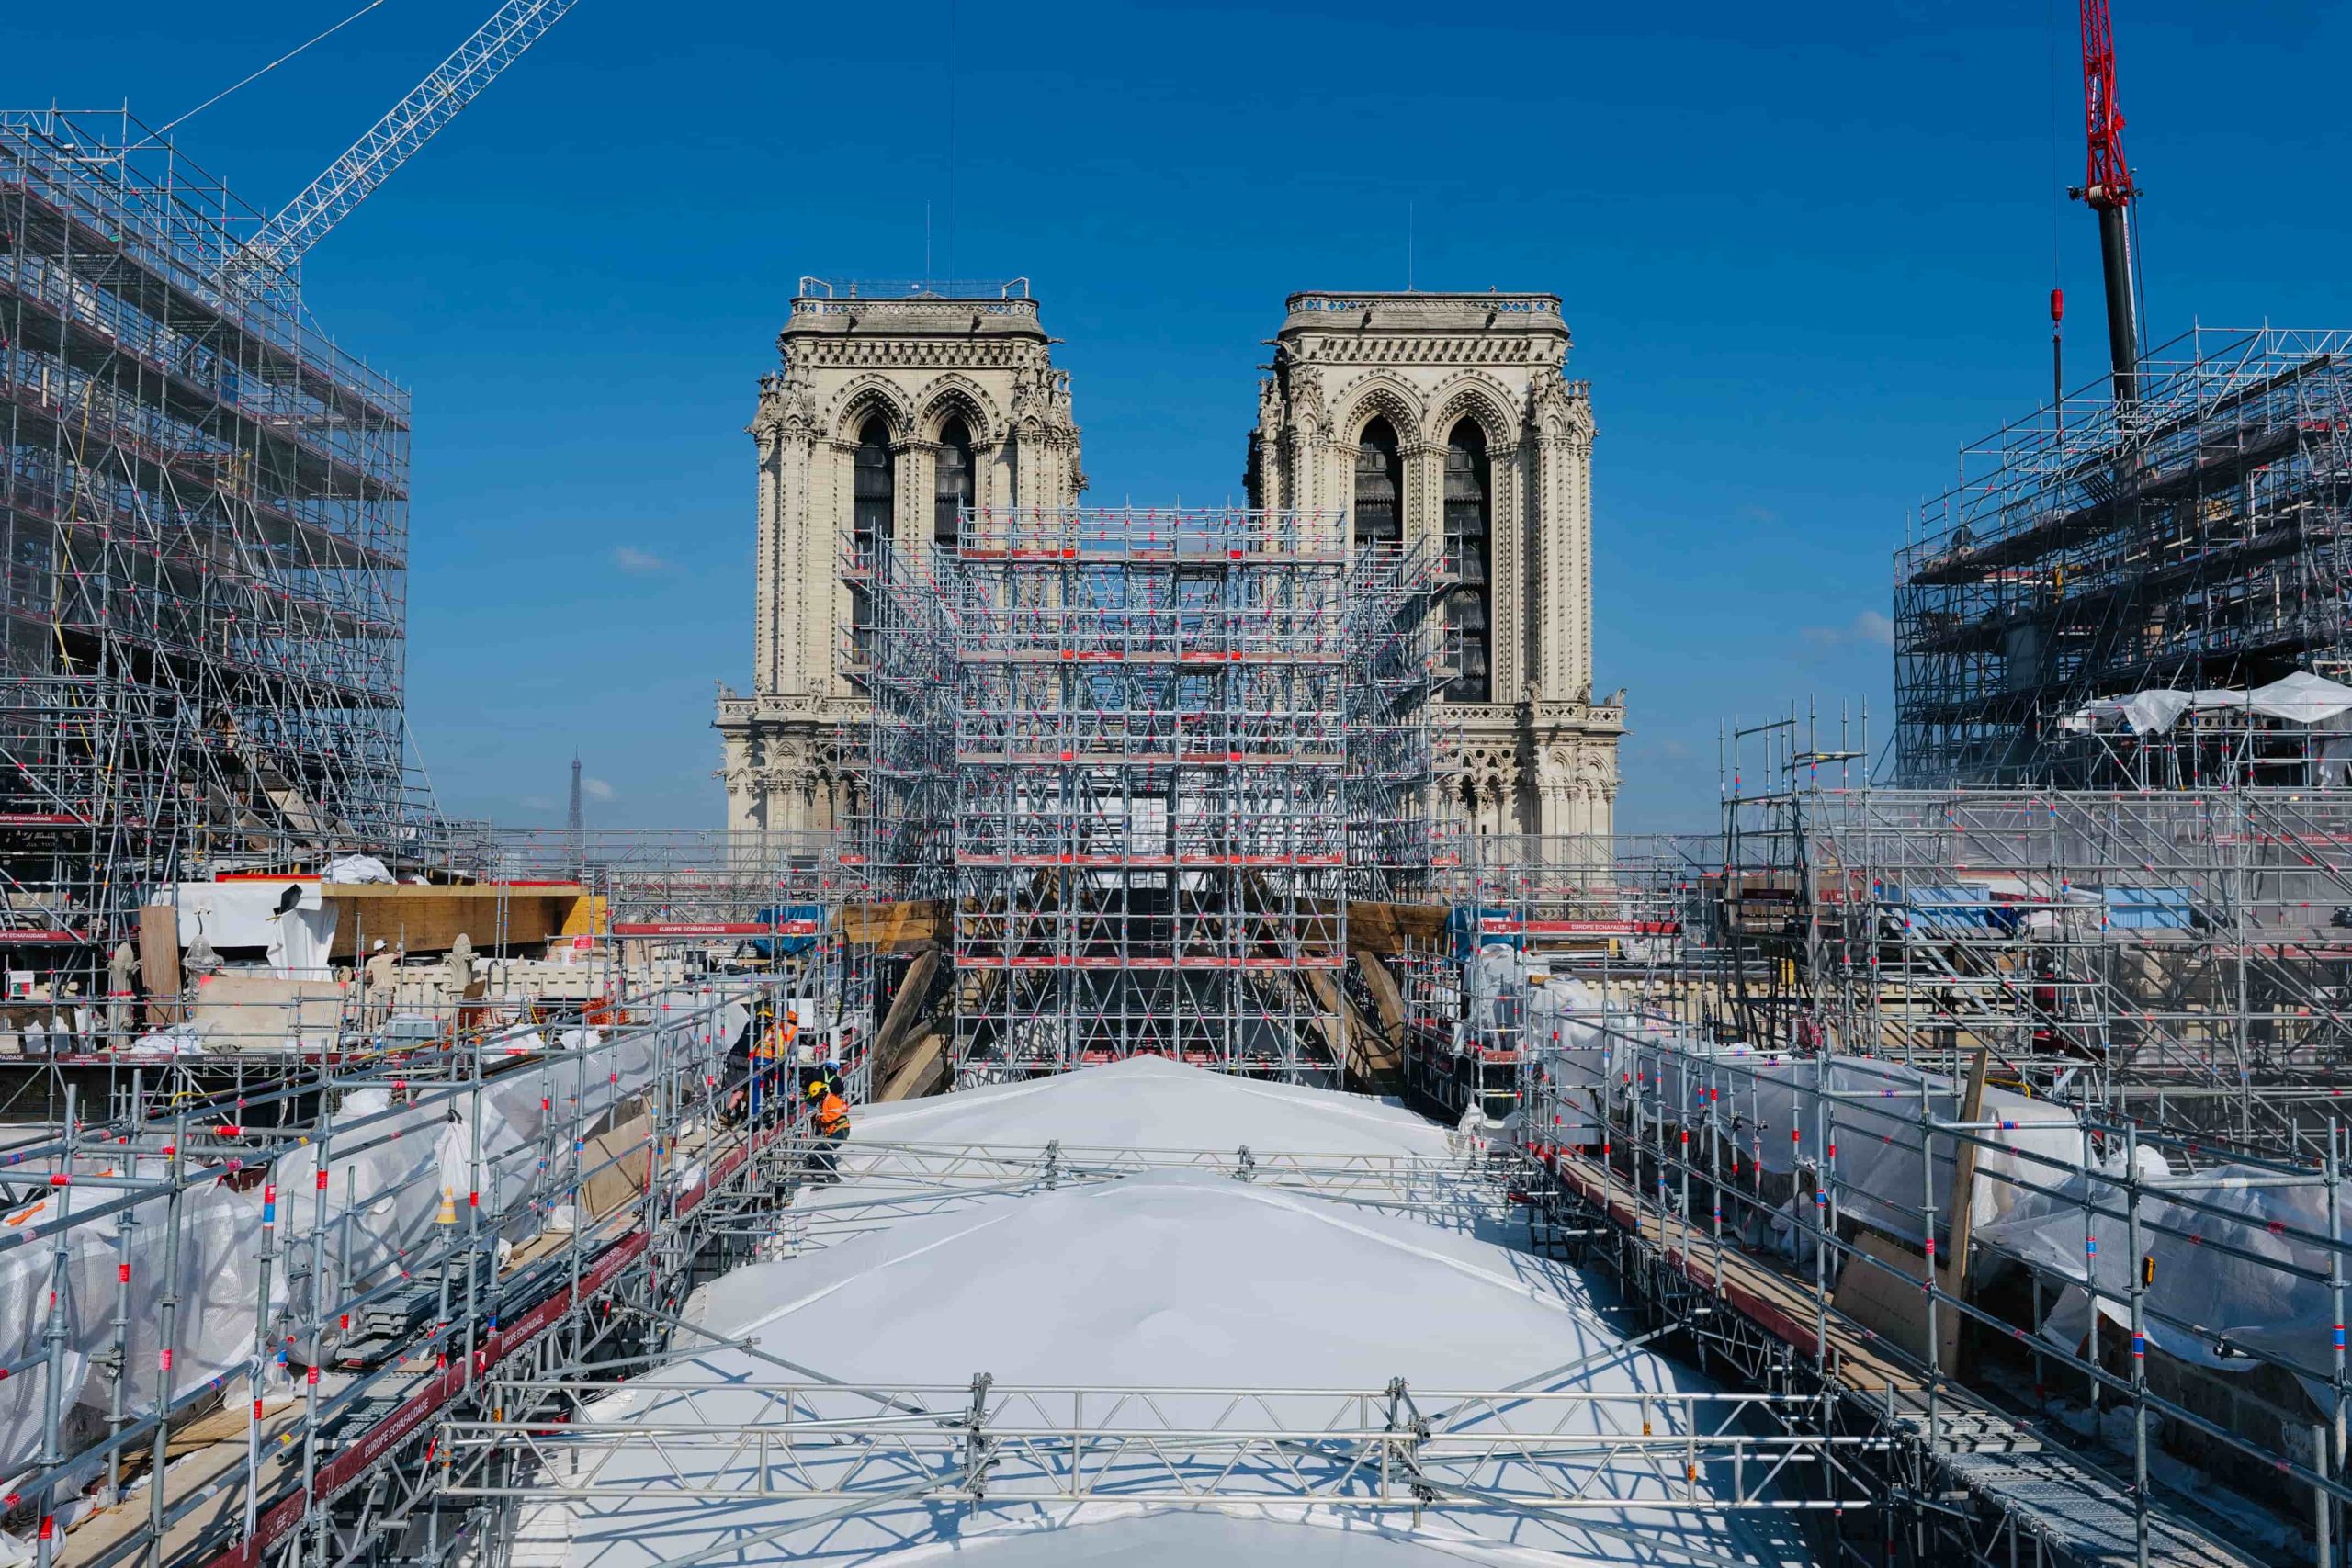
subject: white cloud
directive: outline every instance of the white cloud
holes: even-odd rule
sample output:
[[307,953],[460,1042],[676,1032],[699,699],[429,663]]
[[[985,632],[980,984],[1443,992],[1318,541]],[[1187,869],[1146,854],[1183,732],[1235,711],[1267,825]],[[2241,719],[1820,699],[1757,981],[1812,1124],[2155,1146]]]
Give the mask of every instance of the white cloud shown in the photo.
[[541,812],[554,810],[556,802],[544,796],[527,795],[520,798],[519,803],[524,809],[534,812]]
[[583,777],[582,781],[582,790],[584,797],[601,802],[607,802],[615,798],[615,789],[608,782],[594,777]]
[[1800,637],[1809,649],[1822,653],[1849,646],[1892,648],[1894,640],[1894,625],[1889,617],[1876,611],[1865,610],[1858,615],[1845,626],[1813,626],[1800,628]]
[[653,552],[624,545],[616,547],[612,552],[612,562],[621,570],[631,574],[644,575],[669,570],[673,563]]

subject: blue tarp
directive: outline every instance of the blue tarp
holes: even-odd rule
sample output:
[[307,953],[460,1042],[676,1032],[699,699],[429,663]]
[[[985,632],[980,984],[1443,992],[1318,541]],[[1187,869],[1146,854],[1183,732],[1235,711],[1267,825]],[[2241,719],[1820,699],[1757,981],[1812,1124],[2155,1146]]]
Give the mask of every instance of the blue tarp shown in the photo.
[[1510,921],[1516,919],[1510,911],[1502,908],[1458,906],[1449,910],[1446,927],[1447,946],[1455,964],[1467,964],[1481,947],[1488,945],[1523,947],[1523,938],[1516,931],[1485,931],[1484,923],[1488,920]]
[[[783,925],[794,922],[810,923],[820,931],[828,916],[820,905],[806,904],[791,906],[773,906],[757,910],[754,919],[763,924]],[[749,944],[755,954],[763,960],[798,954],[812,948],[818,939],[812,934],[752,938]]]
[[1967,885],[1922,885],[1901,888],[1897,906],[1905,930],[1951,932],[2014,929],[2014,910],[1996,908],[1986,887]]
[[2119,929],[2189,929],[2192,924],[2192,895],[2187,889],[2141,886],[2119,886],[2101,889],[2109,925]]

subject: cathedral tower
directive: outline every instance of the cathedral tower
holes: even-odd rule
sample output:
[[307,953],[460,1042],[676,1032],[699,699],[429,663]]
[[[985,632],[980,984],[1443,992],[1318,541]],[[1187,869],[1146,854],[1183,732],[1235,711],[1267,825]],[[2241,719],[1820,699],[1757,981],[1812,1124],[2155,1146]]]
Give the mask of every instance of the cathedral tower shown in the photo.
[[1460,744],[1450,814],[1478,832],[1605,835],[1612,827],[1623,694],[1596,704],[1592,694],[1590,454],[1594,430],[1587,384],[1563,377],[1570,340],[1557,297],[1549,294],[1301,293],[1290,297],[1250,445],[1248,480],[1254,506],[1344,511],[1355,542],[1418,539],[1442,552],[1454,583],[1446,604],[1445,732]]
[[952,538],[962,506],[1074,505],[1084,484],[1066,372],[1057,370],[1026,283],[958,287],[948,296],[895,286],[831,284],[805,278],[778,342],[783,367],[763,377],[751,432],[757,450],[758,515],[753,694],[721,694],[717,710],[730,829],[821,829],[845,826],[854,808],[865,705],[837,671],[837,656],[871,608],[842,581],[842,555],[856,540],[887,537],[901,547]]

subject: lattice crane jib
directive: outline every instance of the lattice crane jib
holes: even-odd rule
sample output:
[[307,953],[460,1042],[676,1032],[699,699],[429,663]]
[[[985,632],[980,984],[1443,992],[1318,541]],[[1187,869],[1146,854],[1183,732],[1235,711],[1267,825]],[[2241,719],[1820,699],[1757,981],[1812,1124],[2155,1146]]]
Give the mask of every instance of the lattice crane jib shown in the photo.
[[415,153],[571,9],[577,0],[509,0],[273,218],[222,266],[218,282],[239,294],[259,291],[291,276],[302,255]]

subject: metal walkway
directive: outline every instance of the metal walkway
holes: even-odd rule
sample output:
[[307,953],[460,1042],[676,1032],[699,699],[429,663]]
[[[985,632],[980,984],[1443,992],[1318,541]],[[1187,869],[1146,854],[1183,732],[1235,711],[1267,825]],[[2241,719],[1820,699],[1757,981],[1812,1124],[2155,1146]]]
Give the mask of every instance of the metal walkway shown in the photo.
[[1964,1538],[1968,1560],[2001,1565],[2057,1562],[2097,1568],[2261,1568],[2267,1560],[2247,1554],[2150,1499],[2145,1556],[2140,1551],[2139,1517],[2129,1485],[1947,1379],[1933,1385],[1883,1340],[1838,1315],[1813,1285],[1651,1203],[1619,1174],[1592,1159],[1557,1151],[1543,1161],[1588,1219],[1603,1219],[1620,1249],[1614,1270],[1637,1303],[1709,1321],[1696,1335],[1753,1382],[1809,1379],[1842,1392],[1845,1415],[1898,1438],[1911,1464],[1909,1488],[1926,1523],[1912,1554],[1920,1561],[1950,1562]]

